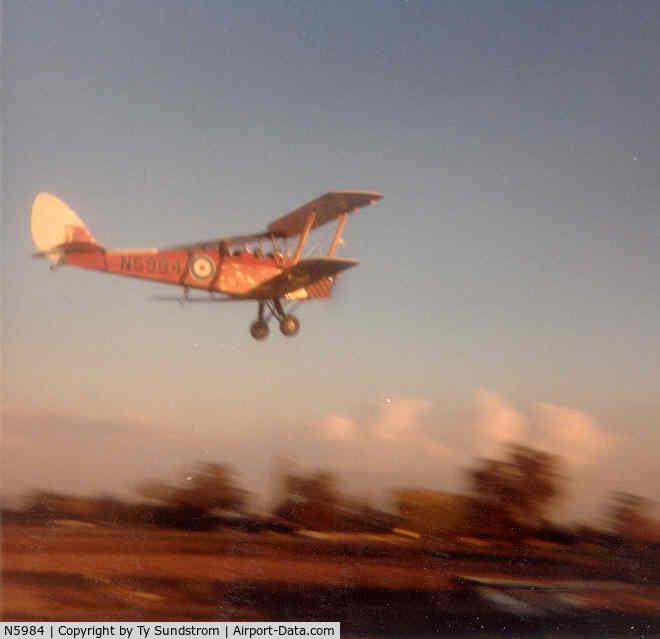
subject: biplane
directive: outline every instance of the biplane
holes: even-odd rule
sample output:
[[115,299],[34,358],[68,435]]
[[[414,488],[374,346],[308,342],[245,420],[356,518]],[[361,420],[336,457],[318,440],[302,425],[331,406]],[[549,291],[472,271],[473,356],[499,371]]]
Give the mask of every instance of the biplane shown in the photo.
[[[276,317],[284,336],[293,336],[299,331],[300,323],[297,317],[285,309],[292,304],[307,300],[328,298],[339,273],[357,265],[358,260],[334,257],[348,214],[382,199],[381,193],[357,191],[338,191],[327,193],[305,204],[270,223],[265,231],[248,235],[221,238],[157,249],[108,249],[98,243],[75,212],[59,198],[44,192],[37,195],[32,208],[31,229],[33,240],[38,250],[33,257],[45,257],[52,261],[51,271],[65,265],[176,285],[183,288],[183,301],[257,301],[257,317],[250,327],[251,336],[260,341],[268,336],[270,318]],[[326,256],[320,257],[302,257],[310,231],[337,219],[337,225]],[[208,292],[208,297],[188,298],[190,288]],[[298,237],[294,252],[289,249],[288,240]]]

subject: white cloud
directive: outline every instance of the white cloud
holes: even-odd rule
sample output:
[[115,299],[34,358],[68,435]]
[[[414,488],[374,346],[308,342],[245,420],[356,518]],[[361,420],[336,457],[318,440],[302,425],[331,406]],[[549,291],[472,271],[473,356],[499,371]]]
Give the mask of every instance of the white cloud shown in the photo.
[[392,446],[399,450],[405,449],[406,453],[414,459],[418,459],[422,456],[440,457],[451,455],[452,451],[446,446],[437,441],[426,432],[424,421],[431,412],[432,405],[428,400],[418,397],[393,398],[383,405],[370,425],[369,432],[373,442],[380,441],[383,446]]
[[407,398],[393,398],[381,406],[375,419],[370,425],[370,433],[375,438],[393,442],[407,442],[424,437],[422,420],[431,408],[432,404],[422,398],[414,397]]
[[606,432],[592,415],[574,408],[546,403],[536,403],[529,415],[522,414],[511,404],[494,391],[480,388],[476,396],[475,444],[476,451],[480,456],[495,458],[502,456],[504,446],[509,443],[520,443],[544,450],[560,456],[568,463],[574,466],[583,466],[597,462],[610,450],[615,438]]
[[494,391],[482,388],[478,390],[476,400],[476,452],[483,457],[497,457],[501,456],[503,446],[511,442],[520,443],[527,439],[527,419],[510,404]]
[[326,439],[333,441],[349,441],[355,439],[356,435],[356,425],[354,420],[337,414],[331,414],[326,417],[323,423],[322,428]]
[[545,403],[536,403],[534,411],[534,421],[541,432],[539,446],[561,456],[569,463],[576,466],[584,466],[599,462],[610,450],[614,442],[615,438],[604,430],[593,416],[572,408]]
[[431,403],[421,397],[392,397],[378,406],[376,410],[362,419],[353,419],[337,414],[330,414],[320,423],[319,434],[326,443],[324,449],[324,464],[329,468],[337,469],[340,474],[367,484],[378,484],[382,487],[404,485],[411,483],[426,485],[430,482],[438,481],[438,475],[442,476],[452,464],[447,461],[456,458],[456,453],[430,435],[425,426],[432,407]]

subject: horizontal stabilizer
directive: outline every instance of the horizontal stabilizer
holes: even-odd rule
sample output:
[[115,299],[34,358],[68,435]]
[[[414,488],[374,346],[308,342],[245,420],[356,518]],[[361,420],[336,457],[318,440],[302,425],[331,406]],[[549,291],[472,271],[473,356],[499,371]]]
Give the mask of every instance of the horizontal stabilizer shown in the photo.
[[326,278],[330,278],[347,269],[359,264],[359,260],[331,258],[310,258],[301,260],[278,275],[262,283],[247,293],[242,297],[250,299],[279,298]]
[[36,252],[32,254],[32,258],[55,257],[59,257],[74,253],[84,253],[105,252],[105,248],[102,246],[94,242],[81,241],[79,242],[68,242],[54,246],[48,250]]

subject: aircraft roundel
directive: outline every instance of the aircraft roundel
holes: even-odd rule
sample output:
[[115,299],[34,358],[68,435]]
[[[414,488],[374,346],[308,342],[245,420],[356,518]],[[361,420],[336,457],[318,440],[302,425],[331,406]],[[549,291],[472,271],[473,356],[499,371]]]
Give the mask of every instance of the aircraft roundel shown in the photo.
[[199,280],[208,280],[212,278],[215,273],[215,265],[212,259],[204,254],[193,258],[190,263],[189,270],[194,277]]

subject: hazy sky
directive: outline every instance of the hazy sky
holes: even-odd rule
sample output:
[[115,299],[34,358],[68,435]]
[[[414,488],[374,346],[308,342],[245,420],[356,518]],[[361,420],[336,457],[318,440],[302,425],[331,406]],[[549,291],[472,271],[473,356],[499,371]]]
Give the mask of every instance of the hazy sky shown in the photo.
[[[656,0],[633,2],[309,1],[224,2],[23,0],[3,2],[3,479],[5,495],[36,488],[129,494],[140,478],[178,479],[198,459],[232,463],[242,484],[260,492],[285,457],[301,467],[337,469],[350,491],[379,499],[385,487],[408,484],[451,490],[463,489],[463,471],[477,455],[499,455],[504,441],[517,440],[563,454],[573,513],[593,512],[612,488],[660,498],[660,13]],[[52,274],[43,261],[33,260],[28,217],[34,196],[44,189],[67,201],[105,247],[158,246],[263,230],[269,221],[329,189],[381,190],[384,200],[349,219],[341,254],[363,262],[343,277],[335,299],[302,306],[300,336],[287,340],[275,329],[264,344],[251,340],[248,330],[256,304],[178,306],[148,300],[169,287],[66,268]]]

